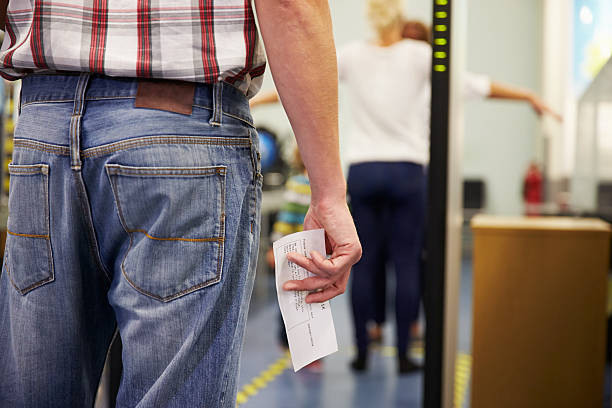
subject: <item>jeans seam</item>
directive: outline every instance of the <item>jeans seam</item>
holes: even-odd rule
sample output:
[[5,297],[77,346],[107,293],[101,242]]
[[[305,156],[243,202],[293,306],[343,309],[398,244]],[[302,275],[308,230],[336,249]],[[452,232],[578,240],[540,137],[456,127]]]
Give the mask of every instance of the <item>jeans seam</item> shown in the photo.
[[19,165],[11,163],[10,162],[9,166],[9,173],[17,175],[26,174],[26,175],[37,174],[46,175],[48,172],[48,165],[44,163],[35,164],[27,165]]
[[113,153],[131,148],[151,146],[161,144],[193,144],[217,146],[248,146],[248,138],[235,139],[227,138],[203,138],[196,136],[179,136],[175,137],[161,136],[147,136],[131,140],[119,141],[108,145],[95,147],[84,150],[82,157],[86,158],[97,157]]
[[39,167],[33,168],[20,168],[10,167],[9,170],[9,174],[12,175],[29,175],[44,174],[40,169]]
[[14,236],[24,237],[31,238],[41,238],[48,239],[51,237],[47,234],[39,234],[41,235],[35,234],[26,234],[16,233],[7,229],[7,233]]
[[19,147],[30,148],[34,150],[44,151],[44,152],[66,156],[70,156],[70,151],[69,147],[53,145],[36,141],[29,140],[25,139],[14,139],[14,147]]
[[74,98],[69,98],[71,99],[67,99],[47,100],[38,101],[22,102],[21,105],[20,105],[22,109],[27,106],[36,104],[57,103],[63,103],[74,102]]
[[188,177],[195,176],[209,176],[217,174],[225,176],[228,169],[224,166],[186,167],[131,167],[114,164],[110,164],[105,165],[108,172],[113,175],[124,175],[133,176],[148,175],[164,177],[170,175],[175,176],[184,176]]
[[[174,137],[162,136],[147,136],[134,139],[136,140],[119,141],[107,145],[90,148],[82,150],[81,158],[90,158],[97,157],[136,147],[143,147],[164,144],[192,144],[218,146],[234,146],[238,147],[251,145],[249,139],[245,137],[241,137],[237,139],[232,138],[210,137],[203,138],[198,136],[178,136]],[[24,139],[14,139],[14,146],[17,147],[29,148],[53,154],[68,156],[70,155],[70,148],[62,146],[53,145],[41,142]]]
[[[258,184],[260,180],[261,176],[259,163],[259,153],[257,150],[257,148],[253,142],[253,136],[254,135],[250,134],[249,142],[251,153],[251,160],[253,172],[252,182],[253,190],[250,201],[249,205],[250,225],[250,233],[253,234],[254,230],[254,225],[256,221],[256,216]],[[257,132],[254,129],[250,132]]]
[[[214,278],[208,280],[199,284],[195,285],[169,296],[163,297],[156,295],[145,290],[139,287],[130,279],[125,270],[123,264],[132,245],[132,237],[130,234],[130,246],[122,263],[121,267],[122,273],[124,277],[133,288],[137,291],[147,296],[159,301],[166,303],[193,292],[205,287],[210,286],[221,281],[221,276],[219,275]],[[220,243],[219,247],[224,247]]]
[[222,278],[222,268],[224,256],[225,228],[225,216],[226,218],[225,209],[225,185],[226,179],[225,174],[221,177],[220,194],[220,198],[221,202],[220,206],[219,229],[218,234],[222,239],[218,246],[217,263],[217,275],[220,281]]
[[88,246],[94,259],[94,261],[98,266],[108,281],[112,283],[112,277],[108,269],[103,263],[93,222],[91,211],[85,185],[80,172],[78,173],[74,173],[76,179],[76,183],[80,184],[80,186],[76,186],[78,199],[85,218],[85,222],[87,226],[89,238]]
[[[73,98],[68,99],[45,100],[24,102],[20,104],[21,109],[27,106],[32,105],[51,103],[65,103],[74,102]],[[135,96],[118,96],[114,97],[89,97],[84,100],[88,101],[108,100],[119,99],[135,99]],[[246,119],[234,114],[226,112],[222,112],[223,115],[227,116],[240,121],[248,125],[253,128],[255,128],[255,124]],[[195,103],[191,106],[211,111],[213,110],[210,106],[200,105]]]
[[[73,97],[66,99],[50,99],[27,101],[29,102],[23,102],[20,104],[21,108],[31,105],[35,105],[51,103],[74,103],[74,98]],[[108,100],[119,99],[135,99],[135,96],[115,96],[111,97],[89,97],[85,98],[85,101]]]
[[50,282],[54,281],[55,278],[53,269],[51,272],[51,276],[43,280],[37,282],[23,289],[19,289],[15,284],[11,276],[11,273],[9,265],[7,263],[6,268],[7,274],[10,279],[9,279],[12,286],[22,295],[24,295],[33,290]]
[[146,230],[138,229],[131,229],[126,232],[131,233],[141,233],[151,240],[168,241],[173,241],[196,242],[225,242],[223,237],[199,238],[189,238],[167,237],[162,238],[160,237],[155,237],[149,234]]

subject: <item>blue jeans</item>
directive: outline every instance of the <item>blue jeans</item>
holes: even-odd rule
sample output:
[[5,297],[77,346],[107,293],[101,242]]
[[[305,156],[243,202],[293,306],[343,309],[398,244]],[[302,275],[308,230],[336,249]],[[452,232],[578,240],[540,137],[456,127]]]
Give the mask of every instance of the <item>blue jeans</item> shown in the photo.
[[21,114],[15,133],[14,152],[10,172],[8,235],[0,284],[0,407],[92,407],[108,347],[117,330],[123,342],[123,370],[117,407],[234,407],[237,388],[237,375],[248,306],[252,290],[258,245],[261,184],[257,134],[253,127],[246,98],[229,84],[197,85],[191,116],[158,110],[133,108],[138,80],[82,75],[31,75],[23,80]]
[[367,162],[350,166],[347,185],[350,197],[353,217],[362,246],[363,254],[361,259],[353,268],[351,288],[351,295],[356,344],[359,353],[366,354],[368,345],[367,322],[371,319],[375,319],[380,313],[377,296],[381,289],[376,280],[385,279],[384,271],[387,261],[393,264],[396,275],[396,291],[395,302],[397,346],[400,356],[406,356],[410,335],[410,326],[418,317],[420,294],[420,262],[425,226],[426,176],[423,166],[408,162]]

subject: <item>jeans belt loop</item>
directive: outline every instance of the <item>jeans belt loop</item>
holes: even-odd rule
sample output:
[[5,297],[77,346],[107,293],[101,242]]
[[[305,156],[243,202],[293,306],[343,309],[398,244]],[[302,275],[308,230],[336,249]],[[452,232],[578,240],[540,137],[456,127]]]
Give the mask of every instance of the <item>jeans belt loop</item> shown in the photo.
[[77,83],[74,100],[74,106],[70,121],[70,129],[69,134],[71,162],[71,168],[76,171],[80,171],[82,164],[80,156],[81,121],[85,108],[85,94],[92,74],[83,71],[80,75]]
[[211,119],[208,121],[211,126],[222,126],[222,105],[223,93],[222,95],[223,83],[221,82],[215,82],[212,87],[212,107],[213,111]]

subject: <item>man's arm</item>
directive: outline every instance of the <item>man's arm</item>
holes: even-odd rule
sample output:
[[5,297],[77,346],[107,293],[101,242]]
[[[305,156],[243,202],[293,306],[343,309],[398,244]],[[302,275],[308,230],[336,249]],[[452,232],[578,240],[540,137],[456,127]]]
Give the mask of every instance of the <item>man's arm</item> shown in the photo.
[[328,0],[255,0],[259,24],[275,85],[296,137],[302,159],[308,172],[312,194],[311,204],[304,223],[305,229],[324,228],[331,257],[326,259],[325,254],[311,253],[311,259],[295,254],[289,254],[289,260],[318,275],[301,281],[291,281],[284,284],[285,290],[302,290],[317,291],[308,295],[307,302],[322,302],[344,292],[346,288],[351,267],[361,257],[361,248],[354,225],[346,204],[346,186],[340,163],[338,133],[338,79],[336,55],[332,31]]

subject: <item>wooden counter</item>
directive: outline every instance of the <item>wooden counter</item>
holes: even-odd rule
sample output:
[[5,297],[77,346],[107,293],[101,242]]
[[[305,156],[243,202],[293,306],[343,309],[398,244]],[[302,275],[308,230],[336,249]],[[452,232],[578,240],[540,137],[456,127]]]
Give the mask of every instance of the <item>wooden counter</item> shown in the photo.
[[589,219],[544,217],[539,218],[478,216],[471,221],[474,234],[473,367],[471,394],[471,408],[601,408],[603,404],[603,390],[605,354],[607,284],[610,240],[610,226],[601,220]]

